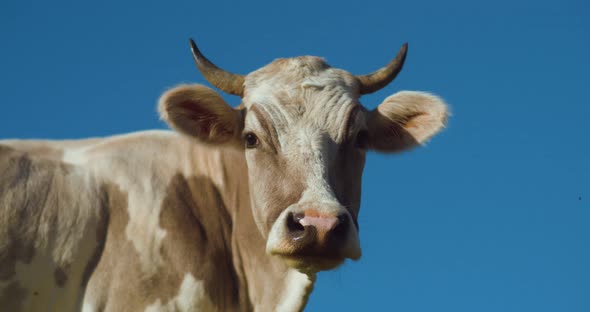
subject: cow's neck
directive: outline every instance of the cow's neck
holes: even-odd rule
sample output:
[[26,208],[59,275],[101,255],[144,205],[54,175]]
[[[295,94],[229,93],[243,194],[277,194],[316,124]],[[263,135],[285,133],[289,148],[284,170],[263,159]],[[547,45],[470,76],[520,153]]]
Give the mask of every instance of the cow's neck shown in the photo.
[[313,288],[315,280],[315,275],[307,275],[287,267],[283,261],[276,257],[268,256],[265,251],[266,241],[259,232],[253,217],[248,187],[247,168],[243,152],[232,149],[224,149],[220,153],[216,153],[222,168],[216,168],[217,181],[222,189],[222,196],[225,206],[232,217],[232,257],[240,282],[240,302],[249,301],[255,310],[298,311],[303,309]]

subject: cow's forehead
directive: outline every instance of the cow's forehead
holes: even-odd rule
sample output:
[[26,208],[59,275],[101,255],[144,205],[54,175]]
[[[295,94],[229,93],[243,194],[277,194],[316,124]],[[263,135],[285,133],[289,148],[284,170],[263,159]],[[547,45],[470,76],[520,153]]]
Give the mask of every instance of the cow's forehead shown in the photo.
[[301,57],[278,59],[267,65],[247,75],[245,81],[245,96],[259,93],[259,89],[267,86],[271,86],[282,91],[291,91],[290,93],[297,95],[302,88],[312,87],[321,88],[336,88],[343,92],[350,93],[350,97],[358,98],[358,82],[354,76],[343,70],[332,67],[326,63],[324,59],[312,56],[301,56]]
[[246,76],[243,103],[250,110],[254,105],[265,111],[266,115],[280,132],[286,132],[294,126],[299,128],[303,127],[312,128],[328,133],[335,141],[341,141],[342,128],[351,112],[355,107],[359,106],[358,82],[354,76],[343,70],[330,67],[322,58],[310,56],[304,56],[295,58],[279,59]]

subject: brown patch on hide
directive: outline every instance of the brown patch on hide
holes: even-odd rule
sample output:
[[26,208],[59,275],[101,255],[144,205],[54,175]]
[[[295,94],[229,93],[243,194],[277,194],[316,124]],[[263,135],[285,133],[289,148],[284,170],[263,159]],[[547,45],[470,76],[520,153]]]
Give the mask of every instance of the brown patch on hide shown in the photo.
[[187,273],[191,273],[197,281],[203,281],[205,293],[210,301],[221,311],[235,309],[238,305],[239,293],[237,276],[232,262],[231,243],[231,235],[232,221],[227,209],[224,205],[219,190],[207,177],[192,177],[187,179],[178,173],[172,180],[167,189],[167,195],[162,204],[160,224],[167,233],[163,243],[162,253],[165,262],[172,268],[177,268],[181,270],[169,270],[165,275],[165,280],[174,291],[172,294],[163,294],[158,297],[165,303],[177,294],[183,279]]
[[[86,265],[82,277],[83,288],[85,289],[90,280],[92,274],[96,268],[102,256],[106,243],[110,215],[109,214],[109,206],[111,198],[118,198],[119,201],[124,201],[123,194],[113,191],[109,196],[108,189],[109,189],[106,185],[102,185],[99,190],[99,200],[101,208],[100,211],[100,221],[97,225],[96,234],[97,245],[94,251]],[[116,202],[117,200],[112,201]]]
[[11,148],[0,145],[0,243],[0,280],[8,280],[16,274],[15,268],[17,262],[29,264],[35,254],[34,244],[43,207],[49,190],[42,184],[51,182],[42,179],[39,184],[39,189],[30,184],[36,182],[32,179],[38,171],[33,162],[27,155],[20,153]]
[[103,253],[89,283],[89,294],[90,302],[96,309],[135,311],[143,310],[147,307],[159,302],[164,307],[178,296],[182,282],[187,274],[192,274],[197,281],[202,281],[206,295],[219,311],[229,311],[238,309],[240,296],[236,274],[232,261],[231,244],[231,218],[223,204],[218,189],[209,179],[201,177],[186,178],[177,173],[167,187],[160,214],[160,226],[166,233],[160,249],[164,265],[157,270],[155,274],[148,276],[142,271],[139,256],[134,246],[126,236],[126,227],[129,221],[127,194],[111,184],[108,189],[108,202],[110,214],[107,238]]
[[113,184],[102,184],[101,189],[101,200],[108,211],[108,217],[103,219],[104,223],[97,228],[106,229],[106,236],[98,234],[104,238],[104,242],[99,244],[84,273],[88,278],[85,302],[92,304],[97,311],[110,310],[143,310],[146,305],[145,300],[138,291],[138,287],[127,287],[131,284],[137,284],[141,280],[140,263],[134,248],[125,235],[125,228],[129,220],[128,212],[128,194]]
[[[18,262],[26,264],[29,264],[35,254],[33,244],[28,243],[28,244],[21,240],[10,237],[4,241],[8,242],[8,246],[3,246],[0,250],[0,281],[5,280],[10,280],[16,273],[16,263]],[[3,235],[2,239],[5,239]]]
[[63,288],[67,282],[68,278],[68,277],[64,269],[60,268],[58,268],[54,270],[54,279],[58,287],[62,287]]

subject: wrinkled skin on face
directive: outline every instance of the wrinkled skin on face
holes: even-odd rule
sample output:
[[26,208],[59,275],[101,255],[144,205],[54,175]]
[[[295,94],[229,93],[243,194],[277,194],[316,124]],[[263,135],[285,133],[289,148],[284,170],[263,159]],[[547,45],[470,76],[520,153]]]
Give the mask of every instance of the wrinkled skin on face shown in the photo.
[[369,111],[359,103],[359,82],[354,76],[342,70],[333,68],[317,57],[300,57],[288,59],[279,59],[245,77],[242,104],[236,109],[231,108],[215,91],[201,85],[183,85],[169,91],[162,96],[160,106],[161,115],[173,128],[206,144],[215,145],[230,145],[243,150],[247,164],[252,213],[259,231],[266,240],[266,253],[281,257],[291,266],[303,271],[312,272],[334,268],[347,258],[358,259],[361,255],[357,223],[361,192],[361,179],[367,151],[400,152],[422,144],[444,127],[447,116],[446,106],[439,98],[426,93],[403,91],[388,97],[375,110]]

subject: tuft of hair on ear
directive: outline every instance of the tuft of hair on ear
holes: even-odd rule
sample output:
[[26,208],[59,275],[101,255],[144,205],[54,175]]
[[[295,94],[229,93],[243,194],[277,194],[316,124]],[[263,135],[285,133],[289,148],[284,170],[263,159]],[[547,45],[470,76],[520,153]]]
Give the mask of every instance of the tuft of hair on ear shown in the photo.
[[406,150],[416,146],[424,144],[444,127],[445,127],[449,116],[447,106],[442,99],[429,93],[412,91],[401,91],[389,97],[372,112],[370,123],[371,133],[373,137],[371,145],[375,150],[386,152],[394,152]]
[[165,92],[160,98],[158,105],[158,109],[161,118],[172,128],[183,134],[193,137],[205,143],[212,144],[219,144],[228,142],[239,137],[241,126],[240,112],[230,107],[217,92],[203,85],[181,85]]

